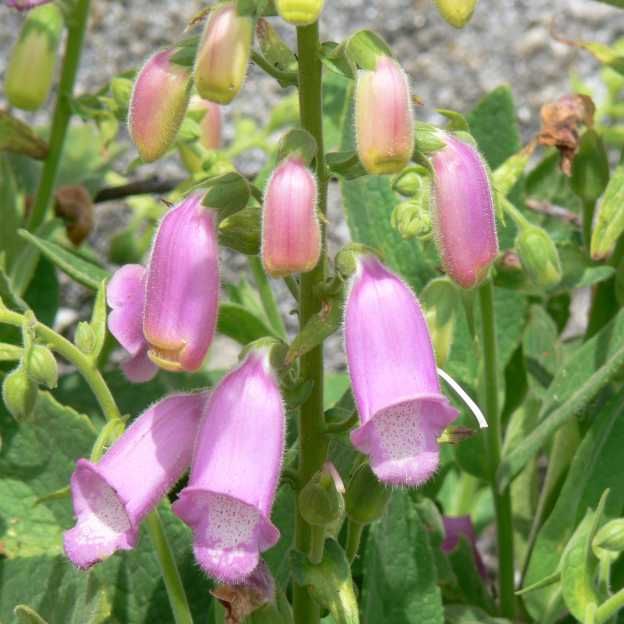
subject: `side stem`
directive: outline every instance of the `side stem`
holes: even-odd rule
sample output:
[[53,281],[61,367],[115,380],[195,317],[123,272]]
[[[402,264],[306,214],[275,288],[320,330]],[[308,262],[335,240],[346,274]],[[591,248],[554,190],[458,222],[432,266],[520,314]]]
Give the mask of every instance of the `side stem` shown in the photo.
[[286,331],[271,285],[262,265],[262,262],[258,256],[248,256],[249,266],[256,284],[265,313],[272,328],[281,339],[286,339]]
[[57,98],[51,126],[49,145],[49,152],[44,164],[28,225],[28,230],[33,231],[44,221],[52,196],[58,172],[67,130],[71,116],[71,100],[82,51],[90,6],[90,0],[77,0],[73,12],[67,19],[68,31]]
[[[326,214],[327,185],[328,179],[324,155],[322,120],[322,72],[319,51],[320,46],[318,24],[297,28],[297,37],[299,68],[299,97],[301,126],[315,138],[317,145],[316,171],[318,183],[319,201],[318,206],[322,216]],[[301,407],[299,417],[299,484],[306,484],[315,472],[321,468],[327,453],[327,439],[324,433],[323,390],[323,351],[322,344],[302,357],[299,365],[303,379],[312,381],[314,385],[311,395]],[[325,228],[323,228],[323,252],[315,269],[301,276],[299,304],[301,328],[320,308],[320,301],[316,293],[316,286],[324,281],[325,249]],[[296,624],[317,624],[320,620],[319,607],[311,598],[305,587],[295,585],[293,591],[294,620]],[[310,552],[311,540],[310,526],[305,522],[297,510],[295,537],[296,546],[299,551],[306,553]]]
[[175,624],[192,624],[193,621],[189,605],[171,546],[165,533],[157,509],[147,516],[145,523],[152,543],[156,553],[174,618]]
[[514,584],[513,533],[510,489],[508,486],[502,493],[497,492],[496,475],[501,456],[502,437],[498,397],[498,381],[497,344],[495,330],[495,315],[493,301],[493,284],[488,280],[479,290],[481,318],[482,350],[484,361],[484,383],[486,412],[489,427],[487,440],[488,452],[488,472],[495,506],[499,568],[499,589],[501,615],[513,621],[515,607]]

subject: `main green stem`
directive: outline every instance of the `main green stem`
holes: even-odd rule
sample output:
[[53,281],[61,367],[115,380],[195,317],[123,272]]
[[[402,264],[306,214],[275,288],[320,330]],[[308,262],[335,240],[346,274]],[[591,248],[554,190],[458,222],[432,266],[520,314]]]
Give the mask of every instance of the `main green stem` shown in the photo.
[[[315,138],[317,145],[316,170],[319,197],[318,208],[323,216],[326,212],[327,188],[328,179],[324,155],[322,116],[322,72],[319,54],[320,45],[318,28],[316,24],[297,28],[297,37],[299,68],[299,97],[301,126]],[[321,345],[301,357],[300,368],[302,378],[314,382],[312,393],[301,407],[299,418],[299,484],[306,484],[321,467],[325,460],[327,452],[327,439],[324,433],[323,390],[323,352]],[[323,251],[315,269],[301,276],[299,304],[299,315],[301,328],[320,309],[321,304],[316,287],[324,281],[325,249],[325,228],[323,228]],[[317,624],[320,620],[319,607],[311,598],[306,588],[295,584],[293,592],[294,619],[296,624]],[[311,545],[311,534],[310,527],[297,511],[295,535],[296,548],[300,551],[309,554]]]
[[29,231],[33,231],[44,221],[53,194],[68,126],[71,116],[71,100],[82,51],[90,6],[90,0],[77,0],[74,11],[67,19],[68,31],[55,110],[53,116],[49,141],[49,152],[44,164],[28,225]]
[[499,568],[500,614],[509,619],[513,620],[515,608],[514,583],[513,533],[510,490],[508,486],[504,491],[499,493],[496,482],[496,474],[501,456],[502,437],[498,399],[498,377],[497,344],[495,330],[495,315],[493,301],[493,284],[488,280],[479,290],[481,318],[482,348],[484,363],[484,385],[486,414],[488,422],[488,472],[495,506]]
[[175,624],[192,624],[193,620],[187,598],[171,547],[163,528],[158,512],[155,510],[146,517],[146,524],[149,535],[156,552],[171,608],[174,616]]

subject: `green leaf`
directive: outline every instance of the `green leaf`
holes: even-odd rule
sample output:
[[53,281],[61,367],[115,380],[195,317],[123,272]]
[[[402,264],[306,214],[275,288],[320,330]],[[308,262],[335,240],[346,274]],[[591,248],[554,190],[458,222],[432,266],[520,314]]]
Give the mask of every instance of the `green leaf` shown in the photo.
[[382,519],[371,526],[364,555],[364,567],[365,577],[362,604],[365,622],[383,622],[387,624],[442,624],[444,620],[441,595],[438,587],[433,556],[427,533],[407,490],[394,490],[388,511]]
[[576,618],[582,621],[588,607],[592,603],[596,605],[600,602],[594,583],[594,577],[597,566],[597,561],[592,552],[591,544],[600,523],[608,492],[608,489],[603,494],[595,510],[591,509],[587,510],[585,517],[567,545],[561,560],[561,580],[562,594],[567,607]]
[[246,308],[241,305],[234,303],[221,303],[219,307],[219,314],[217,328],[218,332],[233,339],[239,343],[245,345],[264,336],[272,336],[273,332],[265,323]]
[[598,0],[598,1],[620,8],[624,8],[624,0]]
[[558,290],[568,290],[590,286],[608,279],[615,273],[614,267],[601,264],[595,264],[591,263],[576,243],[566,243],[559,246],[559,251],[563,274]]
[[387,43],[375,32],[368,30],[361,30],[350,36],[346,43],[346,51],[351,61],[361,68],[368,70],[375,70],[377,63],[377,59],[381,56],[392,56],[392,52]]
[[44,257],[41,257],[27,289],[24,295],[24,299],[27,304],[32,310],[39,321],[49,326],[53,326],[60,300],[60,288],[57,275],[54,264]]
[[0,220],[2,223],[0,230],[0,248],[5,254],[7,266],[10,267],[17,253],[20,242],[16,234],[21,222],[21,217],[18,206],[18,193],[17,186],[12,169],[8,160],[4,155],[0,154]]
[[[603,492],[609,488],[610,494],[604,508],[605,518],[619,517],[624,504],[624,481],[621,477],[621,450],[624,444],[624,398],[615,395],[606,405],[597,410],[593,421],[575,455],[553,510],[539,531],[529,563],[524,586],[529,586],[555,573],[559,568],[566,545],[588,508],[596,508]],[[561,613],[561,592],[557,584],[527,593],[524,599],[525,604],[533,617],[542,624],[551,624]]]
[[[0,434],[4,442],[0,458],[0,504],[4,521],[0,527],[0,539],[3,543],[5,556],[11,557],[22,557],[42,554],[53,555],[61,552],[61,530],[71,525],[73,515],[69,498],[36,504],[37,500],[67,485],[76,459],[82,456],[88,456],[95,437],[95,430],[87,417],[55,401],[48,392],[40,392],[34,416],[28,423],[19,427],[4,411],[0,420]],[[32,605],[27,599],[21,601]]]
[[592,129],[587,129],[581,138],[578,150],[573,161],[570,182],[575,193],[585,201],[594,202],[602,195],[609,181],[609,166],[607,154],[601,139],[597,132]]
[[332,539],[325,541],[325,548],[322,561],[318,564],[311,563],[305,554],[294,550],[291,554],[291,562],[293,575],[297,583],[307,587],[310,594],[321,606],[329,610],[336,624],[359,624],[358,606],[352,582],[350,566],[345,554],[339,544]]
[[444,607],[445,624],[511,624],[507,619],[492,617],[482,610],[476,607],[465,605],[448,605]]
[[621,311],[616,318],[591,339],[578,348],[563,367],[558,371],[548,391],[548,398],[541,410],[539,417],[539,424],[517,445],[503,456],[497,475],[499,489],[503,489],[524,466],[548,441],[558,428],[589,404],[599,391],[610,382],[619,371],[624,363],[624,311]]
[[481,152],[492,169],[496,169],[521,148],[521,144],[514,101],[510,87],[505,85],[498,87],[486,95],[476,106],[467,117],[471,133],[476,140]]
[[97,290],[101,282],[109,277],[109,273],[100,267],[86,260],[69,250],[56,243],[40,238],[32,234],[26,230],[20,229],[18,234],[31,243],[37,248],[58,267],[77,282],[93,290]]

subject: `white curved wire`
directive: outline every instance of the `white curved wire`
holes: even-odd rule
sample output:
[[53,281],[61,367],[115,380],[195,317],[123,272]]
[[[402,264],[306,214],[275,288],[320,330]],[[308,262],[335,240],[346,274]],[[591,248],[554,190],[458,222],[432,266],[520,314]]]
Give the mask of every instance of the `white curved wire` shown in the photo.
[[455,392],[464,402],[473,413],[478,423],[480,428],[487,428],[488,424],[483,413],[479,407],[463,389],[449,374],[437,367],[437,371],[440,376]]

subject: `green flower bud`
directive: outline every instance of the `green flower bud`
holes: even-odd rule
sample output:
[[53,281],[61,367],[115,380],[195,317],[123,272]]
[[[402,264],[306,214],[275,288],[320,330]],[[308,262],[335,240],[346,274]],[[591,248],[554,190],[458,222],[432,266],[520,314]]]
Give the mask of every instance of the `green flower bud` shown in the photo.
[[472,16],[478,0],[435,0],[436,5],[440,14],[446,22],[456,28],[462,28],[468,23]]
[[595,555],[599,558],[606,556],[610,556],[614,559],[618,556],[620,552],[624,551],[624,518],[618,518],[608,522],[599,529],[592,542],[592,549]]
[[405,169],[394,178],[393,185],[393,190],[405,197],[411,197],[419,195],[422,191],[423,183],[423,177],[428,177],[428,171],[423,167],[419,165],[412,165]]
[[416,149],[426,155],[430,155],[441,149],[443,149],[446,145],[441,132],[437,127],[431,124],[419,122],[414,125],[414,137]]
[[401,202],[394,209],[391,216],[391,224],[398,231],[402,238],[409,239],[416,237],[420,239],[425,239],[431,237],[432,227],[431,218],[429,209],[430,193],[430,183],[423,184],[420,195],[412,199]]
[[529,279],[535,287],[548,289],[558,284],[562,276],[561,264],[556,246],[546,231],[537,226],[529,224],[522,227],[515,241],[515,245],[523,267]]
[[347,490],[345,500],[347,517],[352,521],[364,525],[369,524],[383,516],[386,510],[391,494],[391,489],[384,486],[373,473],[367,462],[358,467],[351,478]]
[[620,165],[613,171],[598,210],[592,233],[590,250],[592,259],[597,260],[604,259],[611,254],[618,239],[624,231],[624,165]]
[[44,385],[50,389],[56,388],[58,383],[58,365],[56,360],[50,349],[42,345],[34,345],[27,354],[25,365],[28,375],[33,382],[39,386]]
[[316,473],[302,489],[299,494],[299,506],[301,515],[307,523],[313,526],[325,527],[334,523],[342,517],[345,508],[343,495],[344,489],[340,477],[332,464],[326,463],[322,470]]
[[296,26],[303,26],[312,24],[318,20],[323,8],[324,0],[276,0],[276,5],[279,15],[287,22]]
[[88,355],[93,353],[95,349],[97,341],[97,338],[93,329],[89,322],[83,321],[78,324],[75,334],[74,341],[79,350]]
[[61,11],[56,4],[51,3],[36,8],[30,11],[24,23],[20,34],[11,54],[5,76],[5,91],[8,101],[15,107],[32,111],[39,109],[46,102],[52,83],[58,47],[63,27],[63,19]]
[[2,387],[2,396],[4,404],[11,415],[17,420],[22,420],[27,418],[33,413],[37,399],[38,393],[37,387],[30,379],[21,365],[9,373],[5,378]]

